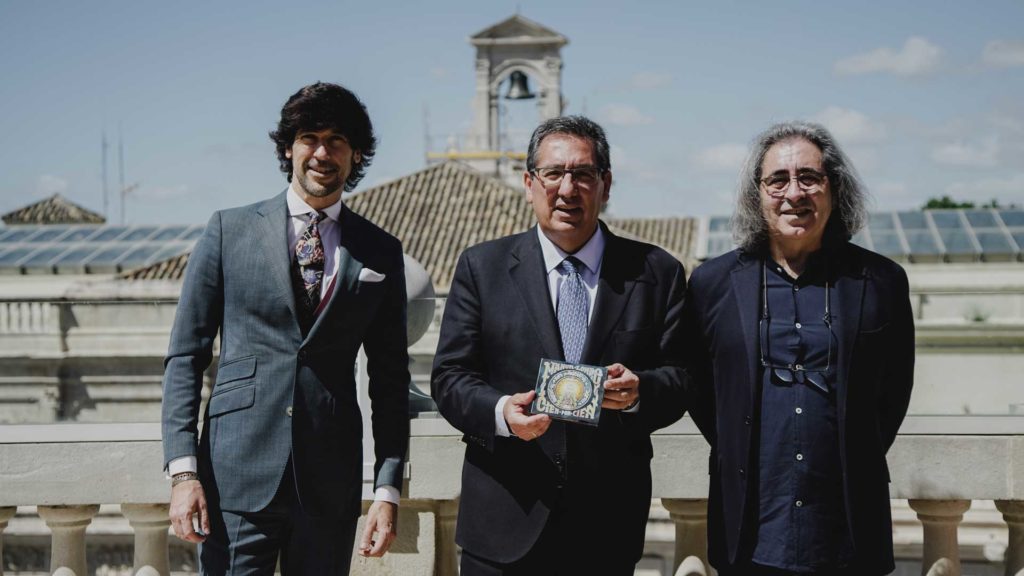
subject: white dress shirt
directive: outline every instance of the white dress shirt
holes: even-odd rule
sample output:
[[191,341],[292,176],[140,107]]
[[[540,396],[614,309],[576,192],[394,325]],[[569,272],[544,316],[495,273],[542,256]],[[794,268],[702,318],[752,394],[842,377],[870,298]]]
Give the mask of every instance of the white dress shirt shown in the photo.
[[[572,255],[584,265],[579,272],[586,287],[589,302],[588,313],[588,325],[592,320],[606,241],[599,225],[591,238],[576,252],[571,255],[560,248],[544,235],[539,226],[535,226],[539,239],[547,277],[550,299],[557,317],[557,302],[559,289],[564,278],[559,266],[564,259]],[[504,417],[503,410],[510,396],[506,395],[500,398],[495,407],[495,435],[507,437],[512,436]],[[630,412],[635,411],[637,407],[633,407]]]
[[[324,297],[332,281],[337,274],[340,260],[340,226],[339,219],[342,207],[340,196],[338,201],[322,210],[327,216],[317,224],[318,229],[324,249],[324,272],[321,284],[321,297]],[[308,215],[316,210],[305,203],[295,190],[293,181],[286,196],[287,205],[289,213],[288,246],[294,247],[309,221]],[[172,460],[168,465],[168,475],[172,477],[176,473],[197,471],[197,461],[195,456],[187,456]],[[400,494],[397,488],[385,484],[375,490],[375,500],[383,500],[398,505],[400,498]],[[294,261],[294,249],[289,250]]]

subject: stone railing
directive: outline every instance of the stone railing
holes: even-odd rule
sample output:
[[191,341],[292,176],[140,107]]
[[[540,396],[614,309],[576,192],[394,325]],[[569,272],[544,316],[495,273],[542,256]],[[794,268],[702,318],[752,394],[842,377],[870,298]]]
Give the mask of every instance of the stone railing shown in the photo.
[[[0,553],[3,545],[3,531],[19,506],[35,506],[51,534],[50,571],[55,574],[86,574],[86,531],[102,504],[118,504],[134,533],[134,574],[169,574],[167,505],[168,483],[162,472],[158,424],[0,425]],[[892,498],[906,498],[923,525],[922,575],[960,575],[957,528],[972,500],[994,500],[1007,525],[1009,536],[1005,559],[1005,575],[1019,575],[1024,566],[1024,416],[955,417],[910,416],[889,456]],[[460,483],[463,448],[459,434],[441,419],[414,419],[403,505],[400,509],[400,538],[385,559],[354,559],[354,574],[457,574],[454,529]],[[672,572],[688,575],[706,574],[706,508],[708,447],[688,418],[654,436],[654,496],[660,499],[675,526],[675,556]]]

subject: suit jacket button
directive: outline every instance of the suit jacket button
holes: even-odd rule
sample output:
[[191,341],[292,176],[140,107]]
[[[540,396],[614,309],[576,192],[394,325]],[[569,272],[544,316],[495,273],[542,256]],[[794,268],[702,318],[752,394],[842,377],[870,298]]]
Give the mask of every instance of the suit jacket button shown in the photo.
[[739,470],[739,474],[742,476],[746,475],[745,474],[745,469],[742,467],[740,467]]
[[746,416],[744,419],[744,424],[749,425],[751,425],[752,421],[752,420],[750,416]]
[[292,417],[293,413],[293,408],[292,406],[288,406],[286,409],[286,413],[288,417]]
[[299,350],[298,355],[299,358],[301,359],[305,359],[307,356],[307,351],[303,349],[304,350]]

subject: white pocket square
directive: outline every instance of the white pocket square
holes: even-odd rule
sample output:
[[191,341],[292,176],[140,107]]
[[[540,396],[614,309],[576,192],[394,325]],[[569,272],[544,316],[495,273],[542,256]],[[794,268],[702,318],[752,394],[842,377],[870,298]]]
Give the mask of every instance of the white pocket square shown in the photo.
[[362,282],[374,283],[383,281],[387,275],[380,273],[368,268],[364,268],[360,270],[359,281]]

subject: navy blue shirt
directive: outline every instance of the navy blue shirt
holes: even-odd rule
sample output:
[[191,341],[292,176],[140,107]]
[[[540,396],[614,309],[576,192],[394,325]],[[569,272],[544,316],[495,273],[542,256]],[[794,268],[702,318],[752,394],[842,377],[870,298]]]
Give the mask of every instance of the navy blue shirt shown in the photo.
[[761,321],[759,336],[764,358],[770,366],[762,368],[758,487],[759,501],[759,526],[752,560],[758,564],[796,572],[809,572],[845,566],[852,557],[844,504],[836,403],[835,376],[838,351],[835,337],[824,317],[828,292],[832,317],[836,316],[834,290],[826,290],[827,269],[826,259],[820,252],[809,259],[806,271],[794,280],[777,264],[767,258],[761,305],[767,300],[769,318]]

